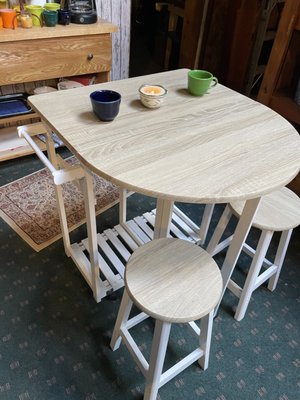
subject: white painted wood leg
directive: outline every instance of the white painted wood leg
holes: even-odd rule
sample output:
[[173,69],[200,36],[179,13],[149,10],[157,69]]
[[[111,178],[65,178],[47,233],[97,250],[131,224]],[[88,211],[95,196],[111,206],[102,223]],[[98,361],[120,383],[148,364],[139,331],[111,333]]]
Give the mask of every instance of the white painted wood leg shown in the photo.
[[229,281],[238,259],[252,224],[253,219],[255,216],[261,198],[255,198],[247,201],[245,205],[241,216],[239,220],[233,236],[232,241],[229,247],[224,261],[221,270],[223,281],[223,289],[221,297],[219,302],[215,309],[215,314],[217,313],[218,309],[223,297]]
[[[62,191],[62,186],[58,185],[54,185],[57,207],[58,212],[60,221],[60,225],[62,232],[62,236],[65,252],[68,257],[70,256],[70,239],[65,207]],[[52,138],[51,131],[50,132],[47,127],[46,140],[46,146],[48,158],[53,166],[57,169],[59,169],[59,160],[58,160],[54,145],[54,142]]]
[[119,222],[122,226],[123,225],[126,223],[127,217],[127,191],[126,189],[120,188],[119,195]]
[[205,207],[201,222],[199,230],[199,234],[200,244],[203,245],[204,245],[208,231],[211,220],[213,213],[215,205],[213,204],[207,204]]
[[271,277],[268,284],[268,288],[270,291],[274,291],[277,285],[282,266],[284,261],[287,250],[293,230],[294,229],[290,229],[282,232],[281,235],[275,258],[274,263],[277,267],[276,273]]
[[207,315],[200,319],[200,330],[199,343],[200,349],[204,350],[203,351],[203,355],[199,360],[198,362],[202,369],[205,370],[208,368],[210,351],[211,341],[212,331],[213,325],[214,311],[212,311]]
[[234,317],[237,321],[241,321],[244,317],[251,298],[252,293],[256,287],[256,281],[258,277],[260,272],[268,249],[274,232],[265,230],[261,232],[259,241],[253,258],[251,264],[250,268],[247,274],[247,278],[243,287],[239,301]]
[[217,250],[218,245],[232,215],[231,211],[228,205],[227,205],[225,209],[211,238],[206,249],[206,250],[210,255],[214,256],[219,250]]
[[154,239],[166,237],[168,236],[170,229],[170,225],[172,217],[173,208],[174,202],[169,200],[157,199],[156,216],[155,220],[154,235]]
[[114,351],[119,348],[122,339],[121,334],[121,330],[122,326],[126,326],[127,321],[128,321],[132,306],[132,301],[131,301],[125,288],[124,289],[124,290],[122,298],[114,328],[110,344],[111,349]]
[[86,220],[88,239],[88,243],[90,263],[90,270],[93,295],[96,301],[99,302],[101,299],[100,289],[100,285],[98,253],[97,236],[96,219],[94,199],[93,179],[90,173],[85,168],[85,175],[83,179],[83,191],[85,208]]
[[149,369],[146,374],[146,384],[144,396],[144,400],[156,400],[159,387],[160,387],[160,380],[162,372],[167,347],[171,328],[171,323],[156,320],[153,341],[152,345],[149,365]]
[[57,208],[59,216],[61,230],[62,232],[62,236],[64,247],[65,252],[68,257],[70,256],[70,239],[68,227],[67,223],[67,219],[65,207],[63,197],[62,191],[62,187],[60,186],[55,185],[55,195],[57,204]]

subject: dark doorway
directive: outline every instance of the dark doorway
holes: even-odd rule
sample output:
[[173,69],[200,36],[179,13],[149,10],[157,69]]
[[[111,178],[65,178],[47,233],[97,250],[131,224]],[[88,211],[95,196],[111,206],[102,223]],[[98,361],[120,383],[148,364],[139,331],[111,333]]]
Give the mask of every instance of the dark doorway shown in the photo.
[[[176,69],[178,65],[180,43],[179,39],[181,35],[182,25],[182,21],[179,21],[175,32],[168,32],[169,18],[168,3],[175,4],[174,0],[170,1],[160,2],[153,0],[133,0],[131,14],[131,44],[129,73],[131,77],[159,72],[170,69]],[[165,62],[167,39],[172,40],[172,51],[167,63]]]

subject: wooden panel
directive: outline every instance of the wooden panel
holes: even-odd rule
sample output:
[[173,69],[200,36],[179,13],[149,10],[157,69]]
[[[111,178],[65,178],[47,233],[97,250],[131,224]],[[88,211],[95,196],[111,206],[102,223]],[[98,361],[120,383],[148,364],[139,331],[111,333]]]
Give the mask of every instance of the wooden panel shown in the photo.
[[131,0],[95,0],[96,4],[98,16],[110,21],[119,28],[117,32],[113,33],[112,38],[112,66],[111,79],[114,80],[128,78],[129,74],[130,35],[131,15]]
[[[110,70],[111,60],[111,47],[110,34],[104,35],[87,37],[66,37],[57,39],[53,38],[38,40],[25,41],[6,43],[1,43],[0,64],[0,85],[12,84],[15,82],[28,82],[38,80],[62,77]],[[93,58],[89,61],[88,54],[93,54]],[[22,67],[26,64],[26,68]]]
[[260,89],[258,96],[258,100],[263,103],[268,105],[278,82],[279,77],[284,63],[290,41],[299,16],[300,3],[293,0],[286,0],[279,25],[274,44],[272,50]]
[[202,17],[204,6],[204,0],[186,0],[185,2],[184,15],[182,36],[181,40],[180,55],[179,66],[193,69],[196,57],[198,40],[201,26]]
[[204,44],[200,58],[199,67],[211,71],[222,83],[226,84],[228,69],[230,52],[230,48],[233,36],[233,32],[236,15],[235,10],[237,6],[236,3],[229,0],[211,0],[209,3],[209,10],[207,18],[205,35],[204,40]]
[[289,92],[279,91],[273,94],[269,101],[269,107],[276,111],[280,114],[282,115],[289,120],[294,122],[299,125],[300,125],[300,106],[296,104]]

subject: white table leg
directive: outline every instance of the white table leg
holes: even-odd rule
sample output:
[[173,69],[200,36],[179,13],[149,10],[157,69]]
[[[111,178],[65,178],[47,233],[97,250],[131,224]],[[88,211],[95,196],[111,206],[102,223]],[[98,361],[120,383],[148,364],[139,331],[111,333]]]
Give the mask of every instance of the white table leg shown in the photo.
[[223,281],[223,290],[221,298],[218,304],[215,309],[215,314],[217,313],[220,303],[223,297],[228,284],[236,264],[239,257],[248,234],[254,217],[256,213],[261,197],[249,200],[248,200],[245,205],[241,216],[239,220],[233,236],[232,241],[229,247],[224,261],[221,270]]
[[101,301],[100,286],[99,268],[98,255],[97,234],[96,219],[94,198],[93,179],[91,174],[85,169],[85,177],[83,180],[83,191],[85,208],[87,231],[90,262],[90,268],[92,287],[94,297],[97,302]]
[[[70,240],[66,214],[62,191],[62,185],[54,185],[55,194],[57,203],[57,207],[60,221],[60,224],[62,232],[62,236],[65,252],[67,256],[70,256]],[[57,169],[59,169],[59,163],[55,149],[54,144],[51,133],[51,130],[45,125],[47,130],[46,137],[46,144],[47,154],[48,158],[53,166]]]
[[155,220],[154,235],[154,239],[166,237],[168,236],[170,229],[170,225],[172,217],[173,209],[174,202],[169,200],[159,199],[157,199],[156,215]]
[[127,189],[120,188],[119,195],[119,222],[122,226],[123,225],[126,223],[127,217]]
[[203,246],[206,240],[206,238],[210,224],[212,217],[215,205],[213,204],[206,204],[205,207],[202,219],[199,230],[199,234],[200,244]]

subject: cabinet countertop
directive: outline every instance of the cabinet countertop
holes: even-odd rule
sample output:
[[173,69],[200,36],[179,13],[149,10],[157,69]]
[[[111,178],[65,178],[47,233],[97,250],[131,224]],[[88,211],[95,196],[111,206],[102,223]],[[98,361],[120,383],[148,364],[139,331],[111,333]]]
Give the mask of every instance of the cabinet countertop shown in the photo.
[[106,34],[115,32],[119,29],[117,26],[103,19],[99,19],[96,24],[70,24],[66,26],[60,25],[53,27],[34,27],[30,29],[18,28],[14,30],[12,29],[4,29],[0,30],[0,43],[8,42],[21,41],[33,39],[43,39],[59,37],[81,36],[88,35]]

